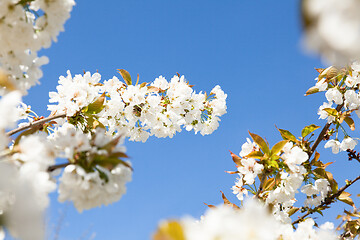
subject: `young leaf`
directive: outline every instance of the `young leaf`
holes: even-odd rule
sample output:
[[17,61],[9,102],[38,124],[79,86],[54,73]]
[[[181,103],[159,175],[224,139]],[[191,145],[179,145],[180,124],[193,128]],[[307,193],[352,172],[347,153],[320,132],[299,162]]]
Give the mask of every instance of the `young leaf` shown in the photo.
[[144,82],[140,84],[140,88],[142,88],[146,86],[147,84],[148,83]]
[[264,153],[269,155],[270,153],[270,151],[268,145],[265,141],[264,139],[257,135],[250,132],[249,133],[253,140],[260,148]]
[[224,205],[227,205],[234,208],[235,209],[240,209],[238,206],[232,203],[226,198],[225,194],[221,191],[220,191],[222,194],[223,202],[224,200]]
[[216,208],[216,206],[210,204],[204,203],[207,207],[212,208]]
[[132,85],[132,82],[130,74],[126,70],[122,69],[117,69],[120,74],[124,80],[127,85]]
[[277,155],[283,148],[288,141],[289,140],[285,140],[281,141],[277,143],[272,147],[271,151],[271,155]]
[[325,172],[326,179],[329,181],[330,185],[331,188],[333,193],[335,193],[338,189],[338,185],[336,181],[333,177],[332,173],[324,170]]
[[328,113],[328,115],[336,117],[338,116],[338,111],[336,109],[330,108],[325,108],[322,110]]
[[245,158],[255,158],[259,159],[263,157],[264,155],[262,152],[258,151],[254,151],[245,156]]
[[292,208],[288,211],[288,215],[291,216],[296,213],[299,209],[298,207],[290,207]]
[[137,80],[135,85],[138,85],[139,81],[139,74],[137,74]]
[[322,168],[317,168],[313,170],[314,175],[319,178],[323,178],[327,179],[326,171]]
[[314,86],[310,88],[306,91],[305,96],[306,96],[319,92],[319,89],[316,87]]
[[352,118],[350,117],[345,117],[344,121],[346,122],[352,131],[356,130],[355,129],[355,124]]
[[225,171],[226,173],[231,174],[237,174],[241,172],[237,171]]
[[351,194],[347,192],[342,192],[338,198],[341,201],[349,205],[354,207],[354,203],[352,199],[350,198]]
[[289,140],[295,142],[297,141],[295,136],[289,131],[288,130],[280,129],[276,127],[280,133],[283,139],[285,140]]
[[238,167],[243,165],[241,163],[241,158],[235,154],[230,151],[229,151],[231,155],[232,159],[234,162]]
[[302,130],[301,134],[304,139],[308,134],[309,134],[316,130],[317,129],[321,127],[314,124],[310,124],[312,125],[307,126]]
[[330,79],[334,77],[338,74],[338,70],[335,67],[331,66],[322,71],[318,78],[319,80],[319,81],[323,78],[325,77],[326,79]]
[[100,113],[103,108],[103,106],[105,98],[105,94],[104,92],[101,96],[92,103],[87,106],[87,108],[86,113],[95,114]]
[[270,178],[266,180],[263,185],[263,190],[265,191],[272,190],[275,185],[275,180],[274,178]]
[[315,155],[311,162],[311,164],[315,165],[318,160],[319,160],[320,156],[321,155],[317,152],[315,152]]

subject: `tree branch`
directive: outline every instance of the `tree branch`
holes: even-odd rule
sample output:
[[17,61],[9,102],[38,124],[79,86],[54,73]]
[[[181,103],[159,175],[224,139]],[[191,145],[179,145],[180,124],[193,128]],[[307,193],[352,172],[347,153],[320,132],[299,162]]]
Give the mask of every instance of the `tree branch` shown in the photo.
[[17,133],[32,127],[45,123],[54,119],[61,118],[67,117],[66,116],[65,112],[64,114],[61,114],[50,116],[49,117],[38,120],[39,121],[30,122],[24,126],[14,129],[6,133],[7,136],[10,136]]
[[[325,136],[327,132],[327,131],[331,125],[333,123],[327,123],[323,128],[313,145],[309,153],[308,152],[309,158],[310,159],[312,155],[315,151],[320,142],[322,141]],[[345,104],[340,104],[342,105],[338,105],[336,108],[337,111],[340,111],[344,105]]]
[[261,178],[260,181],[260,185],[258,190],[256,194],[257,199],[258,198],[260,193],[263,189],[263,186],[267,176],[268,175],[264,173]]
[[67,162],[69,163],[65,163],[56,165],[49,166],[47,170],[49,172],[51,172],[59,168],[63,168],[73,163]]
[[340,196],[342,192],[343,192],[349,187],[353,184],[360,179],[360,176],[358,176],[358,177],[351,181],[347,182],[347,184],[339,189],[336,193],[333,194],[328,197],[326,197],[322,203],[309,211],[309,209],[307,213],[300,217],[291,224],[293,225],[299,223],[304,220],[304,218],[322,208],[333,203],[336,198]]

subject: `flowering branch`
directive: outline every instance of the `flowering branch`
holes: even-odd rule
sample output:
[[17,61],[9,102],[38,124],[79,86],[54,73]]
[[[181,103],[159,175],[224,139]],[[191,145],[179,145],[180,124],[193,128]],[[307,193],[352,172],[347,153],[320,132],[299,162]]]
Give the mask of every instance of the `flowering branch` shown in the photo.
[[[320,142],[323,140],[327,132],[327,131],[331,125],[333,123],[329,122],[331,123],[327,123],[323,128],[318,137],[314,143],[309,153],[308,152],[309,158],[310,159],[312,155],[315,151]],[[344,105],[345,104],[341,104],[336,107],[336,111],[340,111]]]
[[334,200],[338,197],[349,187],[353,184],[360,179],[360,175],[353,180],[351,181],[347,181],[346,185],[342,187],[335,193],[326,198],[325,199],[322,203],[313,209],[308,211],[307,213],[300,217],[291,224],[293,225],[297,224],[301,222],[309,215],[323,208],[324,207],[329,205],[334,202]]
[[30,128],[40,125],[49,121],[53,120],[54,119],[67,117],[66,116],[65,112],[64,114],[61,114],[50,116],[49,117],[38,120],[39,121],[30,122],[24,126],[14,129],[6,133],[7,136],[12,136],[12,135],[27,129]]

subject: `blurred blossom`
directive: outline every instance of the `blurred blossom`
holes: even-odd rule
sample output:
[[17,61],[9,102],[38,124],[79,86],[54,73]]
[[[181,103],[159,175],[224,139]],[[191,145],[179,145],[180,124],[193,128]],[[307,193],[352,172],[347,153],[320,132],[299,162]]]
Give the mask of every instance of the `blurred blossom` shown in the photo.
[[335,64],[343,65],[352,60],[357,59],[360,55],[360,13],[360,1],[356,0],[303,0],[303,14],[303,22],[305,30],[305,35],[304,40],[306,47],[310,50],[320,54],[325,62]]

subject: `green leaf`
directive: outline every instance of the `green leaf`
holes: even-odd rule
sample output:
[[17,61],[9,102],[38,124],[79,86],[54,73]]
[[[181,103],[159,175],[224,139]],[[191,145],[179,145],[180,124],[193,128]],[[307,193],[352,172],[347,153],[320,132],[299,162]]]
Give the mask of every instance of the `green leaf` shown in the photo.
[[130,164],[120,159],[115,157],[97,156],[96,156],[93,161],[93,164],[101,166],[106,168],[110,170],[117,166],[118,164],[122,164],[127,167],[133,170],[133,169]]
[[132,80],[130,75],[129,72],[123,69],[118,69],[118,71],[124,80],[127,85],[132,85]]
[[322,168],[317,168],[313,170],[314,175],[319,178],[327,179],[326,171]]
[[289,131],[288,130],[280,129],[276,127],[280,133],[283,139],[285,140],[289,140],[295,142],[297,141],[296,137]]
[[249,133],[253,140],[260,148],[264,153],[269,155],[270,153],[270,151],[268,145],[264,140],[264,139],[257,135],[253,133],[249,132]]
[[345,117],[344,121],[346,122],[352,131],[356,130],[355,129],[355,124],[352,118],[350,117]]
[[304,138],[311,133],[317,129],[321,127],[314,124],[312,124],[307,126],[302,130],[301,134],[303,138]]
[[92,103],[88,105],[86,111],[84,112],[91,114],[96,114],[100,112],[103,108],[103,106],[105,98],[105,94],[104,92],[101,96]]
[[287,142],[288,144],[288,140],[285,140],[281,141],[277,143],[272,147],[271,152],[272,157],[273,155],[277,155],[283,148],[286,144]]
[[247,158],[255,158],[259,159],[263,157],[264,155],[262,152],[258,151],[254,151],[249,154],[244,157]]
[[280,168],[279,167],[279,165],[277,161],[270,161],[269,160],[268,165],[276,169]]
[[296,213],[299,209],[298,207],[290,207],[292,208],[288,211],[288,215],[291,216]]
[[[274,178],[270,178],[266,180],[265,181],[263,185],[263,190],[265,191],[272,190],[274,188],[275,184],[275,180]],[[261,179],[260,176],[259,178]]]
[[338,116],[338,111],[336,109],[330,108],[325,108],[322,110],[328,113],[328,115],[336,117]]

